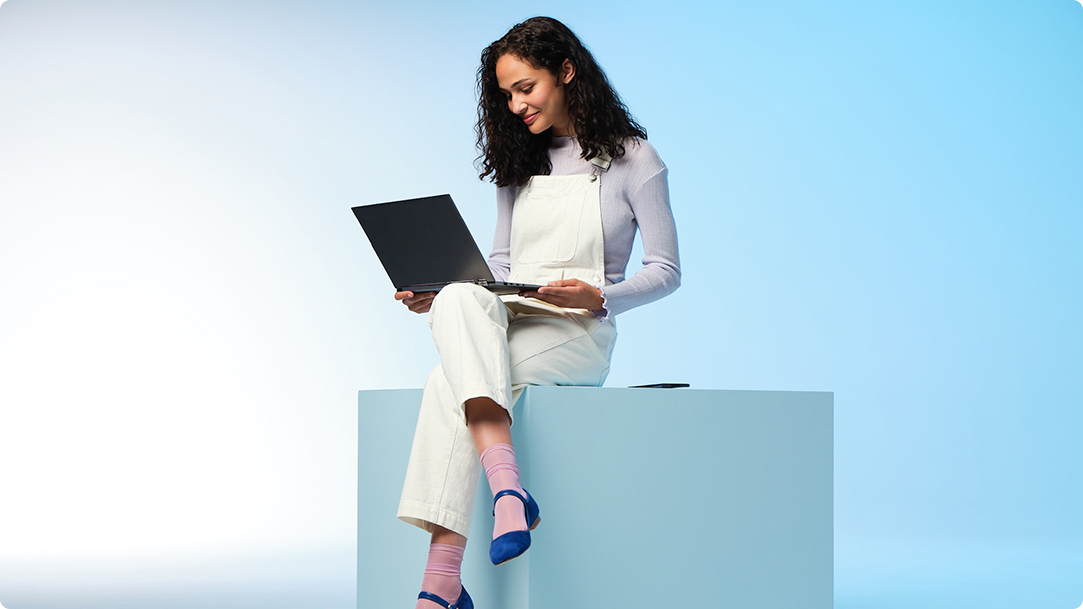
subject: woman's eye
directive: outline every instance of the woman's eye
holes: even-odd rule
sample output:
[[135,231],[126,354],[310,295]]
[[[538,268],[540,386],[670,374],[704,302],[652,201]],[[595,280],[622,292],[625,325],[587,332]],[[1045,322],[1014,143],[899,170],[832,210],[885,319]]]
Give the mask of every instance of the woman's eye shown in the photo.
[[533,87],[531,86],[527,87],[523,87],[522,92],[525,94],[529,94],[532,90]]

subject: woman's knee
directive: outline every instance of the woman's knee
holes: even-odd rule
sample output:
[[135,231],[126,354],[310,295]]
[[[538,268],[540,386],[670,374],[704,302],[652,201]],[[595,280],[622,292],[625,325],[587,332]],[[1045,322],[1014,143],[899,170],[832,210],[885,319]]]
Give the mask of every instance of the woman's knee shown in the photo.
[[472,283],[451,283],[440,290],[433,302],[462,301],[472,302],[470,301],[486,302],[497,298],[493,293],[482,287]]
[[502,304],[498,296],[483,287],[470,283],[453,283],[444,287],[436,296],[430,310],[430,324],[435,316],[451,313],[457,317],[462,317],[464,312],[480,309],[486,315],[494,319],[507,317]]

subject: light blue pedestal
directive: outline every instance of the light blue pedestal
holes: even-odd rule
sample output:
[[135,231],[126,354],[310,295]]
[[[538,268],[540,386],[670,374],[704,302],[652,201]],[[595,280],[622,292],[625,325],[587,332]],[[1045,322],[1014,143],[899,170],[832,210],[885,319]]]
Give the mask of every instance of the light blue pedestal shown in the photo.
[[[483,478],[462,577],[478,609],[566,609],[700,607],[831,609],[832,605],[832,393],[530,387],[517,406],[513,435],[524,485],[538,500],[543,518],[527,554],[500,567],[492,567],[487,554],[492,525],[491,496]],[[358,607],[413,608],[427,553],[427,534],[394,519],[420,401],[421,390],[362,391],[359,395]]]

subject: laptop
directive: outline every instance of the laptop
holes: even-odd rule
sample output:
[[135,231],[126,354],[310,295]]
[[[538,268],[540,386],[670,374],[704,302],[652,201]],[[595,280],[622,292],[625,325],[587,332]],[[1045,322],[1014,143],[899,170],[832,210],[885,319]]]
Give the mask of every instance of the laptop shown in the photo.
[[502,282],[496,281],[450,196],[443,195],[353,207],[353,211],[397,291],[429,292],[438,291],[450,283],[468,282],[484,287],[497,294],[516,294],[523,290],[536,290],[540,285]]

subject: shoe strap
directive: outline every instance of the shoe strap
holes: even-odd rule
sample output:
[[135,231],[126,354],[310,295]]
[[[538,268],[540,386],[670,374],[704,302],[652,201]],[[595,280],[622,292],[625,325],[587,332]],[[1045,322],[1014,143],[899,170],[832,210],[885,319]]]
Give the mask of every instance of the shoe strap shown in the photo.
[[453,605],[444,599],[434,594],[423,591],[418,594],[418,599],[430,600],[440,605],[446,609],[458,609],[457,605]]
[[496,501],[505,496],[515,496],[523,503],[524,509],[528,509],[528,504],[527,500],[524,496],[513,489],[505,489],[498,492],[494,497],[494,507],[493,514],[495,517],[495,505]]

